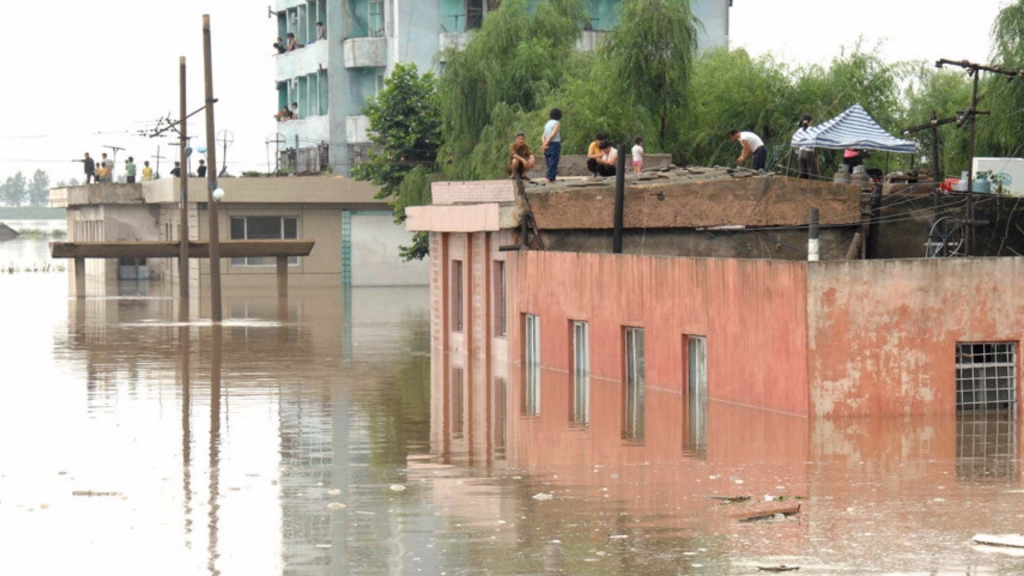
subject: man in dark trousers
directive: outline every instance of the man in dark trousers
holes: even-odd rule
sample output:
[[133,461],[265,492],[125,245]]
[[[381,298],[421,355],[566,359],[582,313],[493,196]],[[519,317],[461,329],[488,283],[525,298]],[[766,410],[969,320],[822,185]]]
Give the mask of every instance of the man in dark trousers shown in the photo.
[[76,162],[83,162],[84,166],[85,182],[86,185],[90,184],[95,174],[95,161],[91,158],[87,152],[84,155],[84,159],[72,159]]

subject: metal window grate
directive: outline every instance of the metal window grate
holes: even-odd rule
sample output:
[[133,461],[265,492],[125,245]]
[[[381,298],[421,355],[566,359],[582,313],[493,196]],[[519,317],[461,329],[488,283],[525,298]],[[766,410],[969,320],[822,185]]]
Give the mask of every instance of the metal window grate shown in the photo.
[[1016,435],[1016,415],[1009,412],[979,414],[975,413],[962,414],[957,417],[957,450],[956,470],[958,480],[1008,480],[1017,478],[1016,465],[1017,444]]
[[1016,343],[958,343],[956,361],[956,411],[1016,411],[1017,372],[1016,367]]

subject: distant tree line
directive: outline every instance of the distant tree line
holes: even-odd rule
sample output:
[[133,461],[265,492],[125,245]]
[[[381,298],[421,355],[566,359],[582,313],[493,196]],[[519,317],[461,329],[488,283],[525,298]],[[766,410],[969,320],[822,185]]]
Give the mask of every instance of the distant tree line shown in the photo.
[[[0,202],[7,206],[16,207],[24,206],[45,207],[49,205],[49,190],[51,180],[47,173],[37,169],[30,180],[26,179],[21,170],[12,176],[7,177],[0,186]],[[57,187],[70,186],[77,186],[78,182],[75,178],[68,182],[62,181],[58,182]]]
[[[418,74],[413,66],[397,67],[383,91],[366,105],[372,139],[379,149],[353,171],[356,177],[382,185],[382,196],[390,199],[400,221],[407,206],[430,203],[430,183],[439,180],[473,180],[503,178],[508,145],[521,130],[542,164],[539,139],[550,108],[561,107],[563,154],[582,154],[597,132],[606,132],[615,143],[627,143],[640,134],[648,153],[670,153],[678,165],[732,165],[740,150],[725,134],[732,128],[757,132],[770,150],[770,166],[786,173],[791,138],[801,116],[808,113],[821,123],[859,102],[887,132],[900,136],[904,128],[929,122],[933,110],[942,119],[970,107],[972,80],[963,70],[937,70],[932,62],[886,62],[880,47],[865,49],[861,44],[845,49],[827,65],[792,65],[769,55],[754,58],[743,49],[709,51],[697,57],[695,50],[698,26],[686,0],[623,0],[616,25],[606,33],[597,52],[579,53],[575,45],[590,22],[584,0],[505,0],[483,22],[463,50],[447,50],[443,75]],[[978,119],[977,156],[1020,156],[1024,147],[1024,80],[981,74],[981,108],[993,112]],[[991,29],[993,64],[1014,70],[1024,69],[1024,0],[1016,0],[1003,8]],[[942,126],[938,132],[943,173],[957,175],[968,168],[968,124]],[[921,155],[876,155],[867,165],[895,169],[933,167],[929,130],[906,136],[919,142]],[[819,151],[820,173],[829,177],[841,160],[841,151]],[[406,258],[422,258],[428,249],[425,235],[418,236],[415,245],[402,249]]]

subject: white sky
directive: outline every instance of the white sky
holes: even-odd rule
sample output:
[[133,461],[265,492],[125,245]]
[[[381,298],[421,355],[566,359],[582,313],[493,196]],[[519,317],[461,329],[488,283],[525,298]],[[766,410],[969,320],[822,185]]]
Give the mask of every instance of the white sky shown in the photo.
[[[188,58],[188,110],[200,108],[203,98],[201,14],[211,14],[218,131],[231,130],[235,141],[226,154],[230,172],[237,174],[246,169],[267,170],[267,139],[273,137],[277,101],[271,44],[276,36],[276,21],[267,17],[267,6],[275,1],[227,0],[106,0],[100,3],[60,0],[52,2],[7,2],[4,15],[6,53],[0,61],[0,73],[5,89],[0,92],[0,109],[6,112],[0,127],[0,180],[20,170],[28,176],[38,168],[48,171],[53,181],[81,177],[82,165],[68,161],[87,151],[97,158],[107,144],[128,148],[117,156],[119,174],[129,153],[139,165],[162,148],[161,172],[166,175],[176,149],[169,147],[170,138],[157,140],[132,135],[137,131],[152,128],[160,116],[178,116],[178,56]],[[976,0],[968,4],[898,0],[735,0],[731,18],[731,47],[743,47],[755,55],[768,52],[793,63],[827,63],[843,46],[852,47],[860,36],[868,49],[883,41],[883,52],[890,61],[915,59],[931,61],[941,58],[988,61],[991,23],[1006,0]],[[200,114],[189,125],[194,147],[205,144],[205,127]]]

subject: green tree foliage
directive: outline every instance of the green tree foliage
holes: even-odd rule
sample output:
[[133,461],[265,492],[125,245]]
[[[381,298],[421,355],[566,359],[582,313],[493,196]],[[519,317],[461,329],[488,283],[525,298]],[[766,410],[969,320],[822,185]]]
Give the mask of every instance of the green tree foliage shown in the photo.
[[[978,108],[990,110],[992,116],[979,118],[978,150],[987,156],[1020,156],[1024,143],[1020,136],[1024,133],[1024,79],[1015,79],[1009,82],[1001,75],[984,76],[984,86],[981,92],[983,105]],[[1015,70],[1024,69],[1024,0],[1017,0],[1001,10],[992,27],[993,49],[993,60],[1004,68]],[[969,97],[961,107],[966,108],[970,101]]]
[[617,88],[622,96],[621,103],[650,115],[655,121],[657,139],[654,143],[665,149],[676,149],[682,128],[681,124],[688,100],[690,81],[697,42],[697,28],[688,0],[628,0],[622,3],[618,23],[607,34],[602,45],[601,54],[611,64],[609,77],[617,80],[609,85]]
[[47,206],[49,202],[49,190],[50,178],[45,172],[37,169],[32,178],[31,182],[29,183],[27,193],[29,206]]
[[729,129],[750,130],[761,135],[769,147],[790,136],[784,132],[796,124],[796,114],[792,110],[780,111],[780,103],[788,102],[793,91],[785,66],[768,57],[752,58],[742,49],[730,51],[720,49],[706,53],[695,68],[692,84],[693,103],[687,129],[684,135],[684,152],[681,159],[684,164],[733,165],[740,151],[736,143],[726,138]]
[[[970,101],[972,90],[971,79],[960,71],[944,70],[937,70],[929,66],[922,66],[917,73],[917,79],[907,91],[906,120],[908,125],[923,125],[930,121],[932,112],[940,119],[956,116],[958,111],[967,107]],[[937,176],[940,180],[945,175],[957,175],[967,165],[968,149],[968,128],[966,124],[958,129],[955,123],[939,126],[937,130],[940,154],[940,168],[944,173]],[[904,137],[915,140],[919,144],[922,160],[932,167],[932,135],[930,130],[924,130]]]
[[28,197],[28,191],[26,185],[26,180],[20,171],[13,176],[7,178],[5,182],[0,187],[0,197],[6,205],[17,207],[25,203]]
[[[492,165],[504,166],[503,153],[491,157],[488,151],[506,148],[517,130],[527,131],[529,141],[539,147],[540,129],[527,130],[522,122],[542,117],[534,115],[557,94],[571,61],[577,57],[575,48],[586,20],[582,0],[552,0],[531,5],[527,0],[504,0],[496,11],[490,13],[463,51],[449,50],[442,55],[447,64],[439,85],[445,144],[442,156],[452,158],[452,163],[446,166],[447,177],[469,179],[493,176]],[[514,126],[498,124],[496,113],[503,121],[511,119],[520,123]],[[571,116],[567,110],[562,123],[569,124]],[[474,150],[482,142],[484,150]],[[487,157],[486,162],[477,162],[481,157]]]
[[[430,72],[420,76],[415,65],[398,63],[385,83],[385,87],[378,96],[368,101],[363,111],[368,116],[371,141],[376,147],[368,153],[368,159],[353,168],[353,177],[381,186],[377,197],[390,199],[397,222],[405,221],[405,207],[430,203],[430,185],[437,170],[437,154],[441,142],[440,119],[436,79]],[[402,247],[402,254],[407,260],[423,258],[426,254],[426,235],[418,235],[411,247]]]

